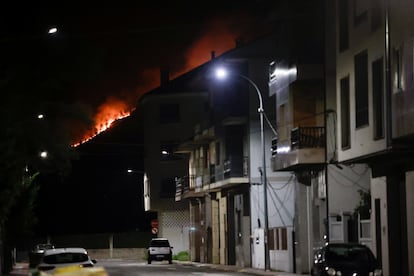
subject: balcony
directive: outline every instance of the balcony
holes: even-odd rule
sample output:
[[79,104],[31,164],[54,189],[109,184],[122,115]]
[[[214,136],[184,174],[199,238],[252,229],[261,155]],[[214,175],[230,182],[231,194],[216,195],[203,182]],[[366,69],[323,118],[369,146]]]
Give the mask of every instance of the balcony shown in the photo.
[[221,189],[241,184],[249,183],[248,174],[248,158],[245,156],[230,156],[226,159],[225,159],[222,165],[216,165],[210,164],[208,170],[202,169],[196,170],[201,174],[179,177],[176,178],[176,191],[175,200],[178,201],[188,198],[202,197],[207,193],[217,191]]
[[297,170],[304,166],[320,165],[325,163],[325,127],[298,127],[291,130],[291,134],[290,145],[280,145],[276,137],[272,142],[272,154],[271,163],[273,171],[282,171]]
[[176,185],[175,201],[181,201],[182,199],[194,197],[201,197],[205,194],[201,191],[200,187],[197,188],[197,180],[199,180],[200,179],[194,176],[195,175],[192,175],[188,176],[176,177],[175,181]]
[[249,182],[248,175],[248,158],[245,156],[232,155],[227,157],[224,161],[222,166],[214,166],[210,171],[210,183],[204,186],[204,190],[213,191]]

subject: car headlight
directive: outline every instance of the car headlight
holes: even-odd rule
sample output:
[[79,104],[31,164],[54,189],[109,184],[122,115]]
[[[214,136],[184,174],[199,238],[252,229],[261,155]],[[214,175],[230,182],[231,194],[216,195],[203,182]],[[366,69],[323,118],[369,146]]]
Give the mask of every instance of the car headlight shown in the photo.
[[334,268],[330,267],[325,267],[326,273],[331,276],[337,275],[336,272],[336,270]]

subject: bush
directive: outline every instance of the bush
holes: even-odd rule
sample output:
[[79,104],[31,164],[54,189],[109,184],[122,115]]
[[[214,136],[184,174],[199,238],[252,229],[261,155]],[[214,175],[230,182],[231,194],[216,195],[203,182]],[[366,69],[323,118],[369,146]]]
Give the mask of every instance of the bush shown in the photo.
[[188,261],[190,260],[189,255],[190,254],[186,251],[182,251],[180,252],[175,255],[173,255],[173,260],[184,261]]

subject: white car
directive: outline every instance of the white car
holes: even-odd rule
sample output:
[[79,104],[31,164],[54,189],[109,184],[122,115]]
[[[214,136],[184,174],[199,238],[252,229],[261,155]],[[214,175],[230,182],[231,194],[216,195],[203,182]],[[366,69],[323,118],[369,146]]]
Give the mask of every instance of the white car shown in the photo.
[[38,264],[37,269],[44,272],[49,273],[54,273],[56,269],[72,266],[79,267],[92,267],[96,264],[96,260],[92,260],[84,248],[72,247],[74,248],[60,248],[48,249],[44,251],[42,259],[40,263]]
[[150,242],[150,244],[148,248],[148,265],[149,263],[150,265],[153,260],[160,261],[167,260],[171,265],[172,263],[172,248],[174,247],[171,247],[168,239],[164,238],[153,238]]

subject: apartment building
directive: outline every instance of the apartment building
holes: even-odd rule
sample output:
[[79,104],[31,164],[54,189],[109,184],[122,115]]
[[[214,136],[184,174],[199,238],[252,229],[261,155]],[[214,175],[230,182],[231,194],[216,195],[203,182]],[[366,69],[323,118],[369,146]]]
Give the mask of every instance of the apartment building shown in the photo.
[[208,109],[208,95],[204,86],[205,82],[197,82],[197,71],[185,74],[171,81],[168,76],[168,71],[161,70],[161,86],[147,93],[140,99],[137,109],[143,124],[144,170],[145,168],[144,183],[144,211],[155,212],[157,220],[154,224],[153,237],[165,237],[169,239],[175,254],[184,251],[189,251],[190,215],[187,202],[175,202],[175,177],[187,174],[188,162],[188,157],[175,151],[180,142],[192,136],[193,125],[203,119]]
[[413,119],[413,45],[414,23],[413,19],[414,3],[407,1],[352,1],[338,0],[336,8],[337,19],[336,54],[336,98],[338,109],[337,131],[338,161],[349,166],[356,164],[363,164],[369,166],[371,199],[371,233],[373,241],[373,249],[382,264],[384,275],[412,275],[414,271],[414,217],[411,199],[414,195],[413,177],[412,138],[414,132]]
[[[261,166],[260,129],[258,107],[259,103],[257,91],[244,77],[250,78],[257,84],[259,91],[263,96],[264,109],[272,110],[271,106],[275,102],[268,99],[267,86],[267,64],[272,58],[272,54],[277,41],[275,35],[263,37],[252,43],[242,45],[214,59],[206,65],[212,71],[219,66],[226,66],[231,73],[228,79],[220,80],[210,77],[209,82],[211,111],[207,120],[195,125],[193,138],[180,144],[179,151],[186,152],[190,155],[188,172],[178,180],[176,200],[189,201],[192,226],[191,239],[191,258],[196,261],[247,266],[251,266],[251,250],[253,243],[251,228],[254,220],[255,228],[263,228],[264,219],[263,207],[259,210],[253,210],[251,206],[251,194],[252,184],[261,184]],[[271,138],[271,127],[266,127],[265,136]],[[262,198],[255,198],[254,203],[264,202]],[[261,195],[255,193],[256,197],[263,196],[263,191]],[[270,148],[270,138],[266,145]]]
[[[403,0],[359,1],[337,0],[324,2],[324,14],[314,14],[313,20],[305,16],[286,25],[281,24],[276,36],[242,45],[203,65],[197,76],[193,73],[185,82],[190,83],[200,80],[204,85],[195,89],[179,89],[174,84],[171,93],[153,93],[142,100],[148,111],[147,148],[146,166],[148,170],[150,209],[159,210],[160,234],[173,236],[180,232],[189,237],[188,246],[193,261],[241,265],[262,268],[266,266],[266,244],[269,250],[270,269],[301,273],[308,273],[312,264],[314,251],[327,242],[343,242],[354,241],[367,244],[381,262],[384,275],[412,275],[414,270],[414,218],[411,198],[414,194],[412,153],[413,121],[413,63],[414,4]],[[181,96],[185,105],[191,97],[185,130],[179,131],[174,122],[161,123],[161,111],[178,114],[177,108],[159,108],[175,101],[174,93]],[[263,169],[261,159],[259,114],[255,88],[246,78],[251,80],[262,94],[266,119],[264,130],[266,171],[268,190],[264,201]],[[210,76],[211,68],[219,63],[226,64],[237,72],[227,84],[219,83]],[[171,227],[169,232],[166,222],[175,205],[186,216],[179,227]],[[179,169],[163,168],[179,160],[164,160],[161,154],[165,144],[180,161]],[[155,197],[168,185],[168,200]],[[201,95],[181,93],[181,91],[200,91]],[[164,173],[170,176],[168,183],[162,180]],[[175,192],[170,188],[174,176]],[[210,108],[204,110],[205,101]]]
[[[236,81],[232,79],[231,87],[211,81],[210,94],[211,111],[210,120],[196,125],[193,139],[181,144],[179,150],[190,154],[189,173],[177,181],[176,201],[190,201],[191,230],[191,257],[196,261],[239,265],[301,273],[309,273],[313,258],[314,243],[320,246],[325,242],[324,237],[329,231],[324,229],[327,208],[323,206],[321,198],[317,203],[311,202],[314,189],[326,187],[323,177],[325,170],[325,83],[323,57],[323,28],[323,20],[311,23],[307,16],[293,16],[294,11],[290,10],[291,18],[266,40],[249,43],[215,59],[214,64],[227,64],[238,72],[234,75],[245,76]],[[263,184],[263,169],[257,96],[254,87],[255,83],[262,93],[266,120],[264,129],[267,193]],[[338,208],[338,214],[332,215],[336,220],[339,215],[348,215],[357,204],[344,199],[346,208]],[[294,161],[297,157],[286,157],[293,151],[288,149],[293,131],[294,149],[309,160]],[[314,228],[318,231],[316,242],[312,239]],[[303,141],[303,135],[311,139]],[[316,184],[319,178],[321,185]],[[313,215],[313,211],[321,216]]]

